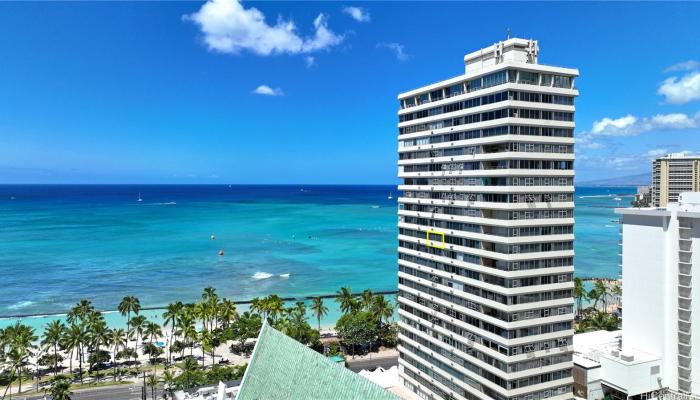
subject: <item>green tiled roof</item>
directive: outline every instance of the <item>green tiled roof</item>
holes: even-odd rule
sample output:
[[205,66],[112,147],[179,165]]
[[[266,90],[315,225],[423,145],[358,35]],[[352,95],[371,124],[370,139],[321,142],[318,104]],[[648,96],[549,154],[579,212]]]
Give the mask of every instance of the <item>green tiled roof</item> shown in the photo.
[[388,391],[340,365],[264,323],[254,349],[252,357],[244,375],[236,400],[306,400],[310,399],[327,400],[353,400],[357,399],[368,400],[397,400],[398,398]]

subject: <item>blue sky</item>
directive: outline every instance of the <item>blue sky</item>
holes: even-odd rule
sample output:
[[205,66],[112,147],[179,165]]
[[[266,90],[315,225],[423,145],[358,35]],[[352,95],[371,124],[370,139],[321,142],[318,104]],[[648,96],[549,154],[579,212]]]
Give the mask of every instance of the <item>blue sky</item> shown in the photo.
[[502,40],[508,27],[514,36],[539,39],[541,63],[579,68],[577,111],[577,177],[580,181],[648,172],[652,156],[668,152],[700,152],[700,23],[700,3],[562,3],[246,2],[218,0],[211,2],[132,2],[0,3],[0,183],[396,183],[396,95],[400,92],[463,73],[463,54]]

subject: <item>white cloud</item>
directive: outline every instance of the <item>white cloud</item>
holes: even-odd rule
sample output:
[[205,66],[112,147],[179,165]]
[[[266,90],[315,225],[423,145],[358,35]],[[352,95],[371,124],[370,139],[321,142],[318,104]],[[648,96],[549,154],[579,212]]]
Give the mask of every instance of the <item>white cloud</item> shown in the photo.
[[688,71],[695,70],[699,68],[700,68],[700,62],[699,62],[695,60],[690,60],[683,62],[672,65],[665,69],[665,72]]
[[684,75],[680,78],[675,76],[669,78],[663,81],[658,90],[657,93],[665,97],[666,102],[673,104],[683,104],[691,101],[700,99],[700,71],[695,71]]
[[315,65],[315,57],[311,56],[308,56],[304,58],[307,68],[311,68],[312,67]]
[[408,59],[408,55],[406,54],[404,50],[404,46],[398,43],[383,43],[383,42],[377,44],[377,48],[387,48],[395,52],[396,58],[401,61],[407,60]]
[[593,126],[591,132],[594,134],[606,134],[603,132],[613,131],[617,132],[626,130],[637,122],[637,118],[631,115],[627,115],[616,119],[612,119],[607,117],[593,123]]
[[284,95],[283,91],[279,88],[271,88],[270,86],[264,85],[259,85],[254,91],[253,89],[253,93],[262,95],[271,96],[282,96]]
[[354,7],[344,7],[343,12],[347,14],[351,17],[358,22],[369,22],[371,18],[369,12],[362,8],[358,7]]
[[692,117],[682,113],[672,113],[668,114],[658,114],[651,117],[638,118],[632,115],[628,115],[615,119],[606,117],[600,120],[594,122],[590,132],[585,132],[581,135],[589,134],[595,136],[635,136],[648,131],[657,130],[668,130],[693,128],[698,126],[699,113]]
[[314,34],[310,37],[303,37],[298,34],[295,23],[290,20],[285,20],[280,17],[274,25],[268,25],[265,19],[265,15],[256,8],[244,8],[238,0],[208,0],[197,12],[183,16],[183,19],[191,21],[198,25],[202,32],[204,41],[209,50],[223,53],[238,54],[244,51],[249,51],[255,54],[265,56],[275,54],[294,54],[309,53],[330,48],[342,42],[344,36],[333,33],[328,27],[326,15],[320,13],[314,21]]

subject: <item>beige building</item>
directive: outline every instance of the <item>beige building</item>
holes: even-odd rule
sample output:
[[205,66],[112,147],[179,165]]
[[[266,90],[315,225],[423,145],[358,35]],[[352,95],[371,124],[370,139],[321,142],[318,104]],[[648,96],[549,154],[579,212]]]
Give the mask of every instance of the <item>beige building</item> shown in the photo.
[[675,153],[656,159],[653,163],[652,190],[652,205],[655,207],[664,207],[671,202],[677,202],[679,194],[683,192],[695,192],[700,191],[700,156],[688,156],[681,153]]

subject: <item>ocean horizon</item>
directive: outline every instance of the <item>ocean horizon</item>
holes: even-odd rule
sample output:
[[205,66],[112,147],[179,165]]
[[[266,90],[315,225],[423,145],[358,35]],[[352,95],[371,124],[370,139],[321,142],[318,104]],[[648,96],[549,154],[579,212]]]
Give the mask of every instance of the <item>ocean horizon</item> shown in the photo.
[[[204,287],[214,286],[221,296],[241,301],[272,293],[293,298],[335,293],[342,285],[358,292],[366,288],[376,291],[396,291],[397,205],[398,190],[395,185],[207,185],[191,184],[21,185],[0,185],[0,265],[4,283],[0,292],[0,326],[7,325],[10,315],[55,315],[64,313],[80,299],[89,298],[100,310],[113,310],[124,295],[136,295],[144,307],[159,308],[173,301],[197,301]],[[618,277],[618,229],[614,207],[628,206],[634,187],[576,187],[575,264],[577,277]]]

